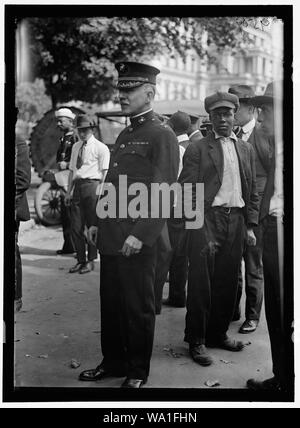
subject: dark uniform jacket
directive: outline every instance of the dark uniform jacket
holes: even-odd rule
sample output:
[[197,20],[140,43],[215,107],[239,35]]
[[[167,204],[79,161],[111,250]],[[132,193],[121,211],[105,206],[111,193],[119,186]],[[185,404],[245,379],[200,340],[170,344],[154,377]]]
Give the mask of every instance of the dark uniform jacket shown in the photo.
[[16,141],[16,167],[15,184],[16,188],[15,199],[16,221],[26,221],[30,219],[30,215],[27,198],[25,191],[29,188],[31,180],[31,165],[29,157],[29,150],[27,144],[23,141],[17,138]]
[[[178,180],[181,184],[186,183],[204,183],[204,213],[211,208],[214,199],[220,188],[222,183],[224,163],[221,142],[215,139],[214,133],[210,132],[206,137],[195,143],[191,143],[186,150],[183,159],[183,169]],[[258,221],[258,195],[256,190],[255,155],[253,148],[250,144],[240,139],[234,142],[238,158],[242,189],[242,196],[245,203],[244,212],[245,221],[247,225],[257,225]]]
[[[117,207],[119,200],[119,175],[126,175],[128,187],[135,182],[144,183],[149,190],[151,183],[166,183],[171,184],[176,182],[179,162],[179,150],[176,136],[169,126],[164,124],[155,116],[155,112],[151,111],[143,115],[131,119],[131,125],[124,129],[119,136],[111,153],[110,164],[106,179],[106,183],[112,183],[116,189]],[[167,248],[169,245],[168,232],[165,218],[120,218],[117,211],[117,218],[99,219],[98,247],[101,254],[119,255],[127,236],[133,235],[144,243],[141,253],[146,253],[158,239],[162,240]],[[127,195],[127,207],[132,199],[136,197]],[[152,209],[149,197],[148,212]],[[122,198],[128,189],[122,189]],[[174,205],[172,199],[169,206]]]
[[57,163],[64,161],[65,162],[69,163],[71,156],[72,148],[73,144],[79,140],[74,132],[75,131],[70,131],[61,137],[60,142],[60,144],[57,153],[56,159]]

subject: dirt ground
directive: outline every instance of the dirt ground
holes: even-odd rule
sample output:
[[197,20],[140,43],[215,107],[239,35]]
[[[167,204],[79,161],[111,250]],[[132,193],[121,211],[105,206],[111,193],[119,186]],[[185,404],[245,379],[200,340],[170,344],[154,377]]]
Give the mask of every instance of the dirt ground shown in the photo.
[[[46,227],[38,225],[20,235],[19,240],[23,265],[23,306],[21,311],[15,315],[15,387],[67,387],[90,388],[92,383],[78,381],[78,375],[82,370],[95,367],[101,360],[99,306],[99,258],[94,272],[83,275],[67,273],[69,269],[75,262],[74,256],[56,256],[56,250],[62,246],[62,231],[60,227]],[[244,388],[249,377],[267,378],[272,376],[269,338],[267,332],[264,311],[257,331],[247,335],[238,334],[238,329],[242,321],[231,323],[230,334],[235,338],[250,342],[241,353],[234,353],[219,349],[210,349],[215,363],[209,367],[200,367],[189,358],[187,345],[183,340],[185,309],[163,307],[161,315],[157,316],[151,371],[148,382],[143,388],[208,388],[204,383],[209,380],[218,380],[221,388]],[[118,388],[124,379],[111,378],[92,384],[98,388],[107,387]],[[167,283],[163,293],[167,296]]]

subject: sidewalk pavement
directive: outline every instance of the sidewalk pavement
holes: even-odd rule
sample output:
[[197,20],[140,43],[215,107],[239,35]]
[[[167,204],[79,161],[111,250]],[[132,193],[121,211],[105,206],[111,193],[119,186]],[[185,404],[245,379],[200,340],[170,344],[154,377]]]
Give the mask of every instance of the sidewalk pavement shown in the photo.
[[[20,236],[20,246],[23,265],[23,309],[15,315],[15,386],[32,387],[60,387],[97,388],[107,387],[118,388],[123,379],[111,378],[95,383],[81,382],[77,379],[80,371],[95,367],[101,360],[99,298],[99,272],[100,258],[96,263],[95,271],[84,275],[68,273],[69,268],[76,262],[73,256],[57,256],[55,251],[62,245],[62,228],[36,225]],[[264,313],[258,328],[254,334],[244,335],[237,333],[242,320],[231,324],[230,334],[235,338],[249,342],[242,352],[234,353],[219,349],[210,349],[215,363],[209,367],[201,367],[191,360],[188,353],[188,346],[183,340],[186,309],[163,307],[162,313],[156,319],[156,327],[150,376],[145,388],[208,388],[204,382],[211,380],[218,380],[220,384],[219,388],[245,388],[247,378],[256,377],[262,379],[272,376],[271,367],[270,348]],[[167,285],[163,288],[165,297],[167,293]]]

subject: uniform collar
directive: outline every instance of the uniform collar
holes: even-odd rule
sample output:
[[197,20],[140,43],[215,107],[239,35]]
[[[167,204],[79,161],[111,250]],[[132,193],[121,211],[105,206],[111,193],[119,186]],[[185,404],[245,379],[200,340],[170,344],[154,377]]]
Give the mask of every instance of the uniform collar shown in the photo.
[[72,130],[67,132],[63,135],[66,136],[73,135],[74,131]]
[[130,120],[132,127],[136,127],[140,125],[153,118],[154,118],[154,113],[152,109],[150,109],[146,111],[134,116],[130,117]]

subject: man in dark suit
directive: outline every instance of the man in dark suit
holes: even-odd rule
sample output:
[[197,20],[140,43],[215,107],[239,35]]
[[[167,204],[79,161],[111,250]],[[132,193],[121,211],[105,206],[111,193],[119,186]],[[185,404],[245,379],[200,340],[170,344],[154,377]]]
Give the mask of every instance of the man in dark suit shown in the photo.
[[[128,194],[129,187],[141,185],[149,191],[152,184],[166,183],[171,184],[176,182],[179,161],[178,144],[174,132],[160,121],[152,110],[152,105],[155,94],[156,75],[160,72],[157,68],[144,64],[132,62],[125,62],[116,64],[119,75],[118,85],[121,108],[125,115],[130,116],[130,125],[121,132],[113,149],[109,170],[106,179],[107,188],[98,204],[98,214],[101,218],[101,208],[107,203],[107,209],[116,212],[106,218],[99,219],[98,246],[101,257],[100,285],[101,318],[101,344],[103,359],[97,369],[86,370],[80,374],[80,381],[95,381],[107,376],[127,376],[121,387],[140,388],[147,380],[149,374],[154,335],[155,317],[155,300],[154,287],[157,252],[158,241],[164,242],[165,247],[170,249],[166,219],[162,214],[155,218],[151,215],[153,198],[148,199],[148,208],[141,204],[141,210],[138,216],[133,215],[130,209],[134,199],[132,193]],[[92,226],[89,231],[90,238],[95,241],[98,227]],[[115,205],[109,195],[110,191],[115,194]]]
[[[74,121],[76,116],[69,108],[59,108],[55,113],[58,128],[63,132],[63,136],[60,138],[59,147],[57,151],[56,160],[58,165],[59,171],[68,171],[70,162],[73,145],[79,140],[74,132]],[[71,222],[71,212],[70,207],[66,205],[64,196],[62,194],[61,199],[61,218],[63,231],[64,241],[62,249],[56,251],[58,255],[75,253],[75,248],[72,237]]]
[[280,272],[283,271],[283,216],[284,212],[283,177],[283,145],[279,135],[275,131],[275,121],[282,121],[282,116],[280,112],[280,106],[282,102],[282,82],[271,82],[266,89],[264,95],[255,97],[253,101],[260,110],[258,119],[261,123],[261,130],[270,138],[270,165],[260,209],[259,217],[263,232],[263,260],[266,316],[271,345],[273,368],[274,377],[263,381],[251,379],[247,382],[248,388],[256,390],[286,390],[293,382],[293,362],[287,360],[287,347],[291,347],[290,332],[286,331],[283,319],[287,319],[283,304],[284,298],[283,279]]
[[[189,230],[189,268],[185,341],[189,343],[190,354],[194,361],[201,365],[206,366],[212,364],[212,359],[205,345],[223,348],[232,351],[241,351],[245,344],[227,337],[227,330],[233,314],[237,291],[238,273],[244,245],[245,234],[249,245],[255,245],[255,237],[253,229],[258,220],[258,198],[255,181],[255,157],[253,149],[248,143],[238,140],[233,131],[234,115],[239,105],[238,99],[235,95],[222,92],[218,92],[205,99],[205,108],[209,115],[214,130],[197,143],[191,143],[186,150],[183,163],[183,169],[179,178],[180,184],[193,183],[193,190],[197,183],[204,183],[204,227]],[[194,204],[196,196],[194,192],[192,201]]]
[[[256,238],[256,246],[251,246],[245,245],[243,256],[245,267],[245,291],[246,295],[245,316],[245,320],[238,331],[244,335],[255,331],[259,322],[263,298],[263,276],[261,227],[259,225],[253,228]],[[258,179],[261,184],[266,181],[267,169],[264,168],[260,158],[260,154],[268,142],[266,138],[257,128],[255,118],[255,108],[252,102],[252,98],[256,95],[253,90],[249,85],[234,85],[229,88],[228,92],[236,95],[239,99],[240,106],[235,115],[235,123],[237,127],[236,133],[237,137],[252,144],[255,152],[256,164],[256,176],[257,188],[258,194]],[[242,295],[243,285],[242,265],[239,274],[238,294],[233,321],[239,320],[240,316],[240,300]],[[260,192],[263,193],[263,187]],[[261,198],[259,193],[259,199]]]
[[31,163],[29,157],[29,149],[20,132],[17,121],[16,130],[16,157],[15,182],[16,186],[15,201],[16,241],[15,240],[16,263],[16,272],[15,295],[15,307],[18,312],[22,306],[22,266],[18,242],[18,234],[20,221],[26,221],[30,219],[30,214],[26,194],[26,190],[29,188],[31,180]]

